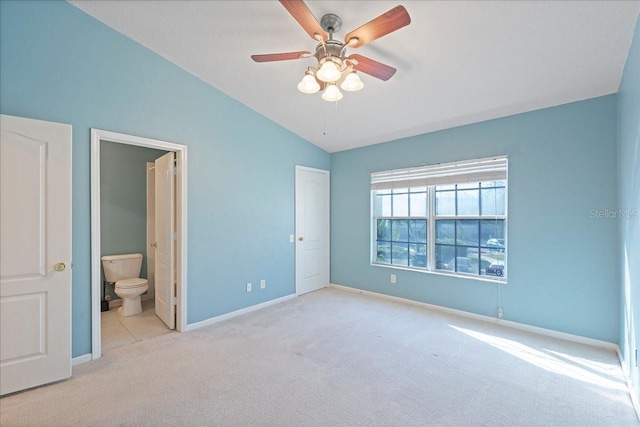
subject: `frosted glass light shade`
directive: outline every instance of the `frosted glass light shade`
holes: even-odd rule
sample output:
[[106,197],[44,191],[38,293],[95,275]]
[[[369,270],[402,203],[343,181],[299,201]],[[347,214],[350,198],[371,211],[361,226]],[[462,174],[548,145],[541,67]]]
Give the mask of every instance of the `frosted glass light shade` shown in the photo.
[[363,82],[362,82],[357,74],[353,71],[348,74],[343,82],[342,81],[341,87],[343,90],[350,91],[357,91],[363,88],[364,86]]
[[337,65],[331,60],[326,60],[318,71],[317,74],[317,78],[322,81],[327,82],[334,82],[340,79],[341,73]]
[[322,95],[322,99],[326,101],[333,102],[341,100],[343,97],[343,95],[335,84],[329,84],[325,90]]
[[306,74],[301,81],[297,86],[298,90],[304,93],[310,94],[318,92],[320,90],[320,86],[312,74]]

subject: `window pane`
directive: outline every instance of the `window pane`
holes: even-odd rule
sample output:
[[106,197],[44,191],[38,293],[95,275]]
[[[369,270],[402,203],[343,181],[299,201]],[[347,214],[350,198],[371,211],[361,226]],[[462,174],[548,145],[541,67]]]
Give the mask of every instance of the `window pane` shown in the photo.
[[481,199],[482,210],[481,215],[504,215],[505,211],[505,188],[497,188],[495,189],[485,189],[481,190],[481,194],[482,200]]
[[407,188],[396,188],[392,190],[393,194],[405,194],[409,192],[409,189]]
[[376,263],[385,263],[389,264],[391,261],[391,243],[387,242],[377,242],[377,246],[376,251],[377,249]]
[[505,231],[505,220],[481,220],[480,225],[481,228],[480,241],[481,246],[492,249],[501,250],[505,250],[505,243],[504,239]]
[[496,187],[496,181],[484,181],[480,183],[480,187],[484,189],[487,188],[491,188]]
[[426,243],[427,235],[427,225],[426,220],[409,220],[409,241],[415,243]]
[[380,195],[378,193],[375,200],[376,204],[375,216],[378,217],[382,216],[387,217],[391,216],[391,195]]
[[504,268],[504,260],[494,259],[491,254],[487,256],[483,255],[482,260],[482,267],[481,273],[482,275],[498,277],[504,277],[505,273]]
[[409,251],[410,257],[409,261],[411,266],[422,267],[426,267],[426,245],[414,244],[409,244]]
[[479,246],[479,220],[456,220],[456,244],[460,245],[473,246]]
[[455,220],[436,220],[436,243],[441,244],[455,244]]
[[377,240],[387,241],[391,241],[391,220],[383,219],[377,219]]
[[408,216],[415,217],[427,217],[427,193],[410,193],[410,215]]
[[447,270],[453,271],[455,268],[455,247],[453,246],[436,245],[435,250],[436,265],[436,269]]
[[501,187],[505,187],[505,181],[501,180],[497,180],[499,181],[491,181],[481,182],[481,188],[488,188]]
[[408,194],[395,194],[395,189],[393,196],[392,194],[393,199],[393,203],[392,214],[395,218],[397,216],[404,217],[408,216]]
[[392,220],[392,240],[395,242],[409,242],[408,235],[408,220]]
[[401,265],[408,266],[409,252],[408,247],[408,243],[399,243],[393,242],[391,249],[392,258],[391,263],[397,265]]
[[436,186],[436,191],[454,190],[455,190],[455,185],[438,185],[440,186]]
[[479,187],[479,183],[477,182],[473,182],[469,183],[466,183],[458,184],[457,187],[458,190],[471,189],[476,189]]
[[457,190],[457,215],[479,215],[479,190],[476,189],[472,190]]
[[436,215],[455,215],[455,191],[436,191]]
[[470,248],[457,246],[456,249],[456,272],[475,274],[479,274],[479,263],[477,253],[474,257],[468,256]]

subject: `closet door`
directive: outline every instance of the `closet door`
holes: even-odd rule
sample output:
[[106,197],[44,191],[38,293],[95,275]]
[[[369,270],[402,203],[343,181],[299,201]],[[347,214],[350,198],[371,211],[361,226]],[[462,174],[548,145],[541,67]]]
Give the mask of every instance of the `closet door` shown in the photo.
[[71,153],[72,129],[69,125],[2,115],[0,121],[0,275],[0,395],[68,378],[71,374]]

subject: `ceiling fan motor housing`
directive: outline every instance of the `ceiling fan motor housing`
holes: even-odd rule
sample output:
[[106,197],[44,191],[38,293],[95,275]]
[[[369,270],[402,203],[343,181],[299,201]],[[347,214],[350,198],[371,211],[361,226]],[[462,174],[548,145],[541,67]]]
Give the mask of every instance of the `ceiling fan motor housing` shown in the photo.
[[337,40],[328,40],[323,44],[321,43],[317,45],[316,50],[315,56],[318,61],[325,57],[330,56],[344,60],[344,56],[345,52],[342,52],[344,45],[343,43]]

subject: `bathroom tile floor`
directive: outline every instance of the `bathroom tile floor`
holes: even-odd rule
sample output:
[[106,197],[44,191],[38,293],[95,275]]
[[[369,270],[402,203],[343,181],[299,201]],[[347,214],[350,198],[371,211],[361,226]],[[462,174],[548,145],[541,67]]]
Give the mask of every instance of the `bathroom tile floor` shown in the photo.
[[153,300],[142,301],[143,312],[137,315],[124,317],[119,314],[116,307],[101,313],[101,319],[102,349],[103,351],[126,345],[139,341],[172,332],[156,315]]

